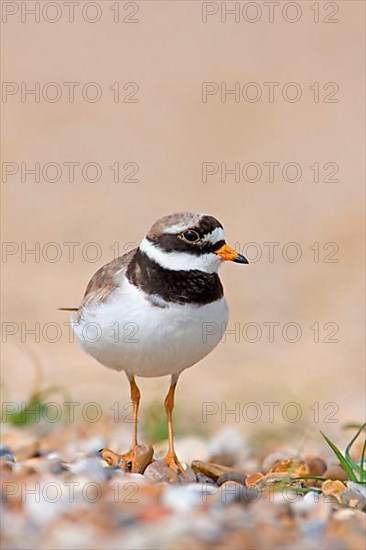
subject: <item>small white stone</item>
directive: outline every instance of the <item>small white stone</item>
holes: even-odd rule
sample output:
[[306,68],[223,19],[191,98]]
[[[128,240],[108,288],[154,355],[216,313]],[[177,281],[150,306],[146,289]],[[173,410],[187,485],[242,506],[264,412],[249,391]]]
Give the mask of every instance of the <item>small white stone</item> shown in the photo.
[[365,499],[366,499],[366,486],[356,482],[349,481],[348,483],[347,481],[347,488],[359,494]]
[[95,480],[105,480],[107,477],[107,469],[103,467],[102,463],[100,459],[96,457],[86,457],[79,459],[75,462],[68,465],[68,468],[71,473],[75,475],[83,475],[90,479]]
[[210,442],[208,447],[209,455],[227,454],[237,456],[247,450],[248,446],[246,437],[242,433],[236,429],[232,427],[224,427],[218,431],[218,432]]
[[305,496],[296,502],[292,503],[291,506],[294,512],[299,515],[303,515],[308,513],[319,501],[319,497],[317,493],[313,491],[311,491],[307,493],[306,492]]

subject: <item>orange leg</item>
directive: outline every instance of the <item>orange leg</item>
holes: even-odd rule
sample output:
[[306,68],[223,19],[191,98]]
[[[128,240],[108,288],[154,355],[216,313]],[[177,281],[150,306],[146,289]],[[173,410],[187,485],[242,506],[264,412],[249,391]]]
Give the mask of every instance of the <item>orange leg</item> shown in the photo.
[[168,422],[168,451],[166,455],[163,459],[168,465],[171,469],[177,473],[182,473],[186,475],[184,470],[176,455],[174,447],[174,442],[173,423],[172,416],[174,405],[175,390],[177,383],[177,377],[172,377],[171,384],[167,396],[166,396],[164,404]]
[[131,449],[124,454],[120,455],[108,449],[102,449],[101,454],[102,458],[107,461],[109,465],[121,467],[122,469],[127,471],[143,473],[147,465],[152,462],[153,454],[153,448],[149,445],[138,445],[138,414],[140,399],[140,392],[133,376],[128,374],[127,374],[130,384],[130,392],[133,409],[133,436]]
[[138,387],[133,376],[128,376],[130,384],[130,391],[131,399],[133,407],[133,433],[132,448],[136,447],[138,444],[138,414],[139,406],[141,395]]

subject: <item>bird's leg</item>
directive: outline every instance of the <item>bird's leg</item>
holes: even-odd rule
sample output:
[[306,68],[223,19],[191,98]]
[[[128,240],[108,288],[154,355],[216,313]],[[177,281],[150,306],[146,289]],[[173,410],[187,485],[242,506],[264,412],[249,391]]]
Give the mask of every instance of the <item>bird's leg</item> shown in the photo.
[[142,473],[149,463],[151,463],[153,455],[153,449],[151,445],[138,445],[138,412],[141,394],[133,376],[129,374],[126,374],[130,383],[130,392],[133,409],[133,433],[132,446],[130,450],[120,455],[113,452],[108,449],[103,449],[101,453],[103,459],[107,461],[109,465],[121,467],[125,471]]
[[181,473],[185,475],[185,471],[177,457],[174,447],[174,442],[173,423],[172,416],[174,405],[175,390],[177,385],[178,377],[173,375],[171,379],[170,387],[164,402],[165,410],[168,422],[168,451],[166,455],[163,459],[168,465],[171,469],[177,473]]
[[129,380],[130,384],[130,391],[131,399],[133,407],[133,436],[132,447],[134,448],[138,446],[138,414],[139,406],[141,395],[138,387],[133,376],[128,375]]

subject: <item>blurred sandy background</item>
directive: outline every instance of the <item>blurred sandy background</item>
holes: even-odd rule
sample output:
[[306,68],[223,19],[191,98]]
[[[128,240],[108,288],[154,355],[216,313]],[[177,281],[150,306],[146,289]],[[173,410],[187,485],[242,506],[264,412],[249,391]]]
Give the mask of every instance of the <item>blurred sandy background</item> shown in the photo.
[[[229,336],[224,344],[181,378],[177,395],[177,409],[200,424],[202,401],[235,404],[296,401],[303,409],[302,426],[321,427],[327,413],[326,404],[333,401],[340,407],[334,418],[341,422],[361,420],[364,408],[363,177],[364,170],[363,141],[364,108],[363,35],[364,3],[356,1],[339,2],[338,24],[324,24],[324,3],[320,2],[320,22],[315,24],[308,2],[301,2],[302,19],[290,25],[279,15],[271,25],[265,15],[256,23],[220,21],[220,13],[203,22],[201,1],[138,1],[137,24],[113,23],[112,2],[99,2],[103,15],[95,25],[82,20],[79,8],[71,25],[64,15],[59,22],[21,23],[19,13],[3,24],[3,82],[60,83],[64,93],[57,103],[28,99],[23,104],[18,93],[3,102],[3,162],[28,163],[97,162],[104,171],[99,183],[84,182],[78,167],[74,184],[68,181],[66,168],[59,182],[35,181],[30,175],[23,183],[19,173],[2,183],[3,204],[2,233],[4,242],[25,243],[28,248],[56,241],[62,249],[62,258],[54,263],[29,256],[23,263],[19,252],[3,262],[2,319],[32,328],[34,324],[58,323],[63,329],[62,338],[54,344],[28,336],[22,343],[20,330],[3,345],[2,376],[7,400],[24,398],[32,385],[35,355],[44,367],[43,385],[58,383],[67,388],[76,402],[98,401],[107,407],[115,402],[128,400],[128,386],[123,376],[103,368],[68,339],[67,316],[56,308],[78,305],[90,277],[102,265],[113,258],[112,245],[139,242],[153,221],[165,213],[180,210],[204,211],[213,214],[225,225],[228,243],[257,242],[262,248],[262,259],[247,266],[225,265],[220,272],[231,308],[230,330],[237,323],[257,322],[264,330],[257,344]],[[235,182],[232,176],[223,184],[218,175],[202,183],[201,162],[233,163],[298,162],[304,174],[297,184],[284,181],[279,170],[273,184],[264,173],[259,183]],[[264,95],[258,103],[221,101],[218,94],[202,103],[201,82],[258,83]],[[121,87],[127,82],[139,83],[138,103],[114,103],[110,86],[117,81]],[[314,103],[311,85],[324,82],[339,83],[338,103]],[[339,164],[338,183],[314,182],[310,164],[333,162]],[[138,163],[138,183],[113,182],[111,164]],[[164,395],[168,379],[140,380],[144,405]],[[87,82],[98,82],[104,92],[100,101],[90,104],[81,97],[80,88]],[[296,104],[281,98],[282,85],[292,81],[299,83],[304,94]],[[287,322],[297,322],[302,328],[302,337],[298,343],[286,343],[280,331]],[[282,260],[281,249],[287,242],[298,242],[303,256],[296,264]],[[96,241],[104,252],[98,262],[87,262],[81,255],[82,245]],[[324,263],[323,245],[329,241],[339,244],[338,263]],[[339,324],[338,343],[324,343],[324,324],[330,322]],[[242,421],[237,425],[244,431],[269,428],[266,411],[256,425]],[[269,343],[263,322],[281,322],[273,343]],[[269,102],[263,82],[280,82],[273,104]],[[75,103],[69,103],[63,82],[81,82],[75,90]],[[270,263],[264,242],[279,242],[274,263]],[[79,242],[74,262],[70,262],[65,242]],[[320,423],[315,425],[310,407],[318,401],[320,408]],[[222,423],[217,413],[201,429],[210,430]],[[309,246],[320,242],[320,261],[316,263]],[[320,323],[320,342],[316,344],[310,326]],[[272,429],[283,424],[280,412]],[[121,18],[132,10],[122,6]]]

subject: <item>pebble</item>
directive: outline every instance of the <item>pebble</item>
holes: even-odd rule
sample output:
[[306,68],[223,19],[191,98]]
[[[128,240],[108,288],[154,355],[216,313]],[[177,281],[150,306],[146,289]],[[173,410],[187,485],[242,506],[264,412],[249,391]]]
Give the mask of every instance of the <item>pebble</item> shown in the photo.
[[108,477],[108,473],[107,468],[104,468],[99,458],[95,457],[85,457],[78,460],[71,464],[65,465],[68,470],[74,475],[78,475],[89,476],[87,477],[94,481],[106,480]]
[[199,483],[212,484],[213,482],[212,478],[200,472],[196,472],[196,481]]
[[218,431],[216,435],[211,439],[208,445],[208,454],[210,458],[209,461],[214,462],[211,457],[222,455],[230,456],[231,458],[232,465],[240,461],[248,452],[248,443],[246,437],[238,430],[232,427],[224,427]]
[[225,483],[231,481],[233,481],[242,485],[245,485],[245,481],[247,476],[243,472],[239,472],[234,470],[233,471],[225,472],[220,475],[217,480],[217,485],[220,486]]
[[327,466],[326,462],[322,459],[318,457],[308,457],[304,460],[308,466],[310,475],[315,476],[323,476],[327,469]]
[[288,453],[282,452],[275,452],[268,455],[267,455],[263,461],[262,465],[262,469],[264,473],[268,473],[271,469],[277,462],[285,460],[290,458],[292,456]]
[[365,500],[366,498],[366,486],[362,484],[355,482],[351,481],[347,483],[347,488],[354,491],[364,498]]
[[[342,506],[333,498],[333,504],[327,502],[324,495],[310,492],[302,496],[290,488],[285,495],[267,487],[288,478],[288,471],[301,471],[305,463],[311,475],[324,475],[325,462],[317,456],[294,458],[296,453],[272,453],[265,458],[258,451],[249,455],[246,440],[238,430],[224,428],[210,442],[201,437],[181,438],[177,453],[180,459],[186,461],[193,459],[191,468],[185,464],[187,476],[177,475],[161,460],[154,461],[142,472],[129,473],[102,460],[93,454],[108,441],[112,448],[109,425],[100,429],[97,436],[93,435],[96,426],[88,425],[78,428],[74,424],[73,428],[61,427],[42,441],[40,454],[39,443],[30,429],[12,432],[12,428],[7,430],[8,439],[0,450],[0,459],[7,467],[5,481],[25,486],[30,492],[23,497],[20,490],[12,496],[10,486],[3,504],[3,540],[5,548],[36,548],[110,550],[117,548],[132,550],[199,548],[361,548],[363,541],[362,522],[365,516],[361,511],[366,498],[365,486],[348,481],[341,486],[340,498],[348,497],[347,508]],[[16,460],[15,450],[24,452],[20,462]],[[125,447],[123,441],[113,434],[119,446]],[[339,466],[330,464],[328,470],[337,466],[340,475]],[[214,456],[217,462],[207,461]]]
[[287,473],[292,474],[298,476],[305,476],[309,475],[309,468],[305,461],[295,458],[291,458],[289,459],[279,460],[273,465],[269,471],[269,473]]
[[316,505],[319,500],[319,497],[317,493],[313,491],[310,491],[305,494],[303,498],[291,503],[291,507],[295,514],[303,516],[310,512],[311,509]]
[[[365,486],[355,482],[348,482],[346,489],[342,491],[337,495],[340,503],[353,509],[357,509],[366,512],[366,488]],[[332,483],[340,483],[342,482],[333,481]]]
[[323,477],[332,480],[348,481],[348,476],[345,471],[339,463],[334,463],[330,465],[329,465],[325,472],[323,473]]
[[220,500],[222,504],[228,504],[237,503],[248,504],[257,500],[258,500],[258,491],[244,486],[240,483],[233,481],[227,481],[222,484],[220,488]]
[[205,462],[196,460],[191,463],[192,470],[197,474],[201,473],[215,481],[224,473],[229,471],[233,471],[232,468],[209,462]]
[[0,447],[0,469],[3,473],[10,472],[12,471],[15,465],[15,459],[13,454],[10,448],[3,446],[5,447]]
[[333,480],[327,479],[329,480],[324,481],[321,488],[324,495],[327,496],[337,496],[341,493],[347,488],[345,487],[344,483],[339,480]]
[[193,470],[184,463],[182,465],[185,470],[186,477],[182,474],[178,474],[171,469],[164,460],[157,460],[150,464],[145,470],[144,475],[147,480],[152,483],[159,483],[163,482],[172,483],[180,483],[184,484],[191,483],[196,481],[196,476]]
[[1,446],[0,449],[0,457],[12,462],[14,462],[14,456],[10,448],[5,446]]
[[55,475],[60,474],[64,471],[67,471],[67,468],[57,453],[51,453],[47,456],[47,460],[49,464],[49,471]]
[[260,472],[256,472],[247,476],[245,482],[246,486],[249,487],[256,485],[259,481],[264,479],[264,475]]

